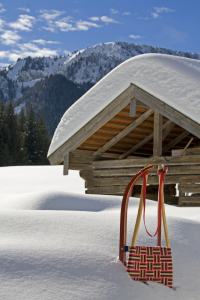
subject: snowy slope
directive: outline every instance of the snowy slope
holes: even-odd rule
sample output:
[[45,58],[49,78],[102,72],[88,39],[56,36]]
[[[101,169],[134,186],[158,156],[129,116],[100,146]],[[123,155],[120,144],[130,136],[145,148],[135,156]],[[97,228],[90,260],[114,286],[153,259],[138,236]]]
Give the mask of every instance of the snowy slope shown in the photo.
[[[75,299],[84,300],[88,299],[103,300],[161,299],[194,300],[198,299],[200,294],[199,275],[200,264],[199,255],[200,241],[199,237],[200,217],[200,208],[180,208],[166,205],[166,210],[172,253],[174,272],[174,290],[152,282],[147,285],[131,280],[124,267],[118,260],[119,226],[121,197],[113,196],[106,196],[84,195],[83,180],[78,177],[78,172],[70,170],[70,175],[66,177],[62,176],[62,166],[53,167],[47,166],[43,167],[14,167],[0,168],[1,187],[0,192],[0,274],[1,300],[16,300],[39,299],[46,300]],[[128,244],[130,243],[138,206],[138,199],[131,199],[128,216]],[[147,225],[152,233],[156,226],[155,222],[157,209],[155,201],[147,201]],[[137,245],[155,245],[155,239],[149,238],[141,223]]]
[[200,61],[191,59],[161,54],[145,54],[130,59],[121,64],[108,74],[69,108],[63,116],[55,132],[49,149],[48,156],[50,155],[96,115],[133,83],[172,107],[200,124],[199,113],[200,115]]
[[[187,57],[195,59],[200,59],[200,54],[195,54],[184,52],[149,46],[117,42],[111,42],[109,43],[102,43],[76,52],[65,57],[54,58],[50,57],[29,58],[20,59],[12,65],[4,69],[0,70],[0,76],[2,71],[7,78],[18,83],[15,88],[15,96],[11,98],[17,99],[21,97],[21,88],[23,82],[23,86],[32,86],[35,84],[35,80],[40,80],[46,76],[53,74],[60,74],[64,75],[69,79],[76,83],[80,84],[86,82],[96,83],[115,67],[126,60],[134,56],[147,53],[157,53],[168,54],[176,56]],[[0,89],[4,92],[5,88],[0,85]],[[7,95],[5,90],[5,97]]]

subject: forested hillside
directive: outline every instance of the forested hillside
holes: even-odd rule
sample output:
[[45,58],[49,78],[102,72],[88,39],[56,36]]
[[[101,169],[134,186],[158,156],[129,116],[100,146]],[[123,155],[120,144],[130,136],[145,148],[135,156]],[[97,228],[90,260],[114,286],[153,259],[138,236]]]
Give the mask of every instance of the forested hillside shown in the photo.
[[2,100],[0,103],[0,166],[6,166],[29,165],[44,165],[49,164],[48,159],[47,161],[46,156],[50,143],[50,139],[48,135],[43,117],[41,115],[37,120],[32,104],[30,104],[26,115],[23,108],[18,115],[14,113],[14,106],[11,100],[6,107]]
[[44,118],[47,126],[48,132],[52,137],[54,131],[60,120],[64,112],[78,99],[94,84],[88,83],[79,85],[69,80],[64,76],[60,74],[47,76],[42,80],[38,82],[31,88],[27,89],[22,97],[16,101],[15,106],[17,106],[24,102],[26,111],[31,103],[38,118],[41,114]]

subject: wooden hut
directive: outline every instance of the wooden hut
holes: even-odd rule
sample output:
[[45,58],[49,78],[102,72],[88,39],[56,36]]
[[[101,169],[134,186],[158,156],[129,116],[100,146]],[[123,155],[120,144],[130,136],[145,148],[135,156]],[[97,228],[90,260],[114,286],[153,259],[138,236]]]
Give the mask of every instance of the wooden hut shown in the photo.
[[[52,165],[59,164],[64,161],[64,175],[68,175],[68,169],[80,170],[80,176],[85,179],[86,194],[122,195],[131,178],[146,164],[165,165],[169,167],[165,183],[166,202],[177,203],[181,205],[191,203],[200,204],[200,184],[200,93],[200,61],[166,55],[150,54],[132,58],[121,64],[107,75],[72,106],[64,115],[55,132],[48,154],[48,159]],[[157,199],[158,177],[155,170],[149,175],[147,191],[147,199]],[[135,186],[133,196],[139,196],[142,179]],[[179,197],[176,197],[176,185],[178,183]]]

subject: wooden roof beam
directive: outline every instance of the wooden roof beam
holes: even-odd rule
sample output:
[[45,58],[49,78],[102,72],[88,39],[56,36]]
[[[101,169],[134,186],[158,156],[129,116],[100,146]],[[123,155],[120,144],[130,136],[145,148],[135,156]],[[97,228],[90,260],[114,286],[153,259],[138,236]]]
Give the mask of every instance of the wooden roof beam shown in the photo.
[[162,137],[162,141],[164,141],[164,140],[173,128],[174,128],[175,124],[174,122],[170,121],[167,127],[163,130]]
[[[119,159],[123,159],[130,155],[132,153],[136,151],[146,144],[147,143],[152,139],[153,139],[153,133],[152,133],[149,135],[136,145],[133,147],[128,151],[122,155],[119,156]],[[169,120],[167,122],[162,125],[162,130],[163,130],[168,127],[171,123],[173,121]]]
[[134,88],[133,97],[139,100],[160,113],[161,114],[167,118],[170,119],[181,127],[193,134],[197,137],[200,138],[200,125],[196,122],[174,109],[169,105],[165,103],[157,98],[146,92],[140,88],[133,84],[132,84]]
[[65,155],[71,151],[77,148],[90,136],[116,115],[118,112],[129,104],[133,97],[133,90],[134,88],[131,84],[126,90],[117,97],[93,118],[86,124],[68,140],[62,145],[53,153],[48,157],[49,160],[52,165],[61,163],[63,160]]
[[130,112],[130,117],[135,117],[136,115],[136,99],[132,99],[130,102],[130,111],[129,114]]
[[153,113],[153,109],[149,109],[138,118],[135,120],[128,126],[118,134],[105,144],[97,151],[93,154],[95,156],[100,155],[109,149],[115,144],[129,133],[146,119]]
[[138,166],[145,166],[146,164],[150,165],[150,164],[154,165],[158,165],[162,164],[167,165],[200,165],[200,155],[184,155],[179,159],[178,157],[172,156],[153,157],[149,158],[138,158],[118,160],[109,160],[105,162],[106,161],[94,161],[92,164],[95,170],[96,169],[106,169],[125,168],[129,168]]
[[181,141],[187,136],[190,134],[189,132],[185,131],[183,133],[178,136],[169,143],[163,148],[163,153],[164,153],[174,146],[175,145],[179,143]]

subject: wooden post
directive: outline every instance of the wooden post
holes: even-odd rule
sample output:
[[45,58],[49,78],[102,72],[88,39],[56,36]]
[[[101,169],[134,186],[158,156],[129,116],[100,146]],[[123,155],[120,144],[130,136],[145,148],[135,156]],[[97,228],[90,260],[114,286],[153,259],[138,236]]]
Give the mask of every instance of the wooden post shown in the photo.
[[[161,231],[162,227],[162,213],[161,216],[160,224],[157,235],[157,246],[161,246],[161,235],[162,229]],[[158,223],[159,221],[159,212],[160,206],[159,206],[160,204],[158,200]],[[161,176],[159,176],[159,188],[161,183],[160,182],[160,180]],[[161,165],[160,167],[159,165],[158,170],[162,169]],[[159,189],[158,191],[158,199],[159,199]],[[161,211],[162,209],[162,203],[161,205]],[[163,188],[162,186],[161,188]]]
[[69,163],[69,153],[64,157],[63,168],[63,175],[68,175]]
[[130,102],[130,117],[135,117],[136,113],[136,99],[132,99]]
[[178,206],[182,206],[182,197],[186,196],[185,195],[185,191],[184,193],[181,188],[180,189],[178,185],[179,193]]
[[191,138],[189,142],[187,144],[183,150],[180,154],[178,158],[180,158],[185,152],[193,140],[193,138]]
[[154,114],[154,124],[153,141],[153,156],[162,156],[162,127],[163,117],[159,112],[155,111]]

